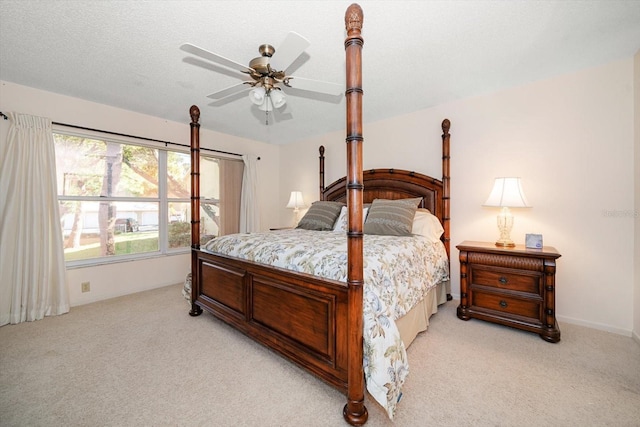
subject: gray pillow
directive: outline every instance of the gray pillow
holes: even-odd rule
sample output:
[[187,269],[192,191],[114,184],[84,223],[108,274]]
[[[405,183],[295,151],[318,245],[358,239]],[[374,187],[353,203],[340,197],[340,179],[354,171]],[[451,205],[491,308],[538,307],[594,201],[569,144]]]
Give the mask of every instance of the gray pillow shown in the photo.
[[398,236],[411,235],[414,217],[419,204],[423,198],[413,198],[409,199],[399,199],[395,200],[375,199],[372,203],[367,215],[364,225],[364,234],[389,235],[394,235]]
[[313,203],[301,220],[296,228],[321,231],[332,230],[335,222],[339,215],[342,208],[345,204],[341,202],[323,201],[318,201]]

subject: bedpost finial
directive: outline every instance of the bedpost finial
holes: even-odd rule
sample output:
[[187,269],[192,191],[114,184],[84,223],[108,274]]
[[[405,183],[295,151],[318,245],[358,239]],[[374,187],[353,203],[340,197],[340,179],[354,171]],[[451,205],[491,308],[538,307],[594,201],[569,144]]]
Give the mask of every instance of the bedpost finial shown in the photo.
[[347,34],[354,30],[360,32],[362,28],[363,20],[363,12],[361,7],[356,3],[352,3],[348,8],[345,15],[345,23]]
[[319,150],[319,154],[322,156],[324,156],[325,148],[323,145],[320,145]]
[[448,119],[444,119],[442,123],[442,129],[444,134],[447,135],[449,134],[450,124],[450,120]]
[[190,108],[189,112],[191,117],[192,123],[198,123],[200,115],[200,111],[198,107],[196,105],[192,105]]

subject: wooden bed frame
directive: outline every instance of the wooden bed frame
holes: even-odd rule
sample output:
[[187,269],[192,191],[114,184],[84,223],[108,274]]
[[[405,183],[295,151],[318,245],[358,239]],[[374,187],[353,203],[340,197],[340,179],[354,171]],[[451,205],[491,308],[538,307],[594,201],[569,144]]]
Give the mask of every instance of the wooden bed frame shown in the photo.
[[442,122],[443,172],[442,180],[403,170],[385,169],[362,170],[362,116],[361,57],[363,42],[361,35],[363,16],[360,6],[352,3],[345,15],[347,35],[345,42],[347,78],[346,92],[347,108],[347,176],[324,187],[324,147],[320,147],[320,200],[346,201],[349,210],[348,231],[348,264],[347,283],[322,278],[200,250],[199,120],[200,112],[197,106],[191,106],[191,134],[192,290],[190,315],[197,316],[205,310],[347,394],[347,402],[343,410],[344,420],[353,425],[362,425],[367,421],[368,413],[364,404],[363,335],[363,229],[362,206],[376,198],[394,199],[412,197],[424,197],[422,207],[427,208],[441,220],[445,231],[442,238],[449,256],[450,252],[449,199],[449,120]]

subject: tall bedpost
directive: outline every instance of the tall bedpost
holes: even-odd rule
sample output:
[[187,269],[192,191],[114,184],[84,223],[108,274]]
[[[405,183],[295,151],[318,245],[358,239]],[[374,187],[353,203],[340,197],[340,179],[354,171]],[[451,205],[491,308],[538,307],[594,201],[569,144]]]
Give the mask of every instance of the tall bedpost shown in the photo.
[[348,319],[348,375],[347,402],[343,410],[344,419],[351,425],[362,425],[368,420],[368,412],[364,404],[363,335],[363,286],[364,282],[363,261],[363,182],[362,145],[363,141],[362,130],[362,65],[361,56],[363,44],[361,33],[363,22],[363,12],[360,6],[354,3],[349,6],[345,15],[345,24],[347,35],[345,40],[346,62],[346,132],[347,154],[347,193],[348,215],[347,249]]
[[449,131],[450,127],[450,123],[449,119],[444,119],[442,123],[442,151],[443,155],[442,162],[443,202],[443,212],[444,244],[448,258],[451,259],[450,254],[450,136]]
[[200,158],[199,154],[200,150],[199,137],[200,123],[199,125],[200,111],[197,106],[192,105],[189,110],[191,118],[190,128],[191,162],[191,256],[191,309],[189,313],[192,316],[199,316],[202,312],[202,308],[196,304],[196,300],[199,290],[198,270],[197,251],[200,247],[200,193],[199,182]]
[[319,188],[320,192],[319,196],[319,200],[325,200],[324,194],[325,184],[325,175],[324,162],[325,158],[324,156],[325,148],[321,145],[319,148]]

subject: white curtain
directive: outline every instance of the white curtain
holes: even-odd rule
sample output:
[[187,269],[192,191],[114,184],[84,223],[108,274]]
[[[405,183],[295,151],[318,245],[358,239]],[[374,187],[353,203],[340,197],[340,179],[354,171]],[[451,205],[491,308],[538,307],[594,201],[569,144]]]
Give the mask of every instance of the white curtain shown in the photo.
[[257,178],[257,156],[243,155],[242,157],[244,164],[242,187],[240,215],[240,233],[246,233],[260,231],[260,220],[259,213],[257,209],[258,203]]
[[54,144],[50,119],[15,113],[7,113],[11,123],[6,138],[0,138],[0,326],[10,323],[39,320],[46,316],[63,314],[69,311],[69,297],[66,282],[62,235],[57,194]]

